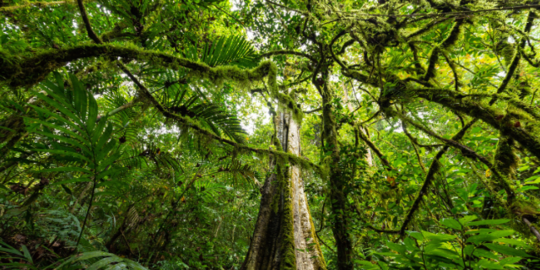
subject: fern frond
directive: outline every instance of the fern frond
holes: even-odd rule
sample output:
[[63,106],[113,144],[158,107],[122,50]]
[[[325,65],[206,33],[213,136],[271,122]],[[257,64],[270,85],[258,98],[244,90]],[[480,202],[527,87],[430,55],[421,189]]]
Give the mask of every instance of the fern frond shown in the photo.
[[200,60],[213,67],[223,65],[233,65],[241,67],[251,68],[256,66],[260,60],[253,47],[250,42],[243,37],[238,35],[226,36],[220,38],[213,42],[211,41],[206,43]]

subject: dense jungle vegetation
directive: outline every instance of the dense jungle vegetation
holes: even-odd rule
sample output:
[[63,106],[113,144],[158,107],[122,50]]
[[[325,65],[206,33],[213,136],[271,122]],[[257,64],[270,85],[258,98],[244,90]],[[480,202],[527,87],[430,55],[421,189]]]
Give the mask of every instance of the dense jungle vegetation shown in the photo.
[[64,1],[0,0],[0,269],[348,269],[540,269],[540,26],[540,0],[68,0]]

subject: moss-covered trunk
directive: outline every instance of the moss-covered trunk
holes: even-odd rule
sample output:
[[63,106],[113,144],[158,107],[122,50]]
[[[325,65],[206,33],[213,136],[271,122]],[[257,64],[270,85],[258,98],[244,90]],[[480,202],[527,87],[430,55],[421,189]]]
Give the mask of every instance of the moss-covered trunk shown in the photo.
[[[294,269],[309,270],[326,269],[324,259],[315,235],[314,227],[309,210],[304,189],[303,181],[301,175],[301,170],[298,166],[289,164],[288,160],[281,157],[273,157],[270,163],[273,173],[268,176],[261,190],[262,196],[259,214],[250,248],[241,269]],[[286,151],[296,155],[300,155],[300,124],[297,118],[281,107],[274,119],[276,127],[276,135],[274,139],[274,145]]]
[[334,96],[332,89],[326,84],[322,87],[323,111],[323,119],[324,127],[323,132],[324,148],[324,152],[330,154],[325,163],[328,167],[331,205],[332,211],[332,229],[336,243],[338,256],[338,270],[353,269],[352,258],[352,245],[349,230],[349,212],[347,206],[347,197],[345,190],[347,179],[343,177],[341,169],[339,165],[340,161],[337,128],[337,124],[335,120],[334,107],[332,103]]

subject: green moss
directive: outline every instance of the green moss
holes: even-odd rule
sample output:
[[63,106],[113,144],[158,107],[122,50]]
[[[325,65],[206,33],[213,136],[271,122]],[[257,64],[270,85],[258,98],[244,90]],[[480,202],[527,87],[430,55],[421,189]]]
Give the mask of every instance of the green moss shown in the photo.
[[299,124],[297,125],[301,125],[304,114],[302,110],[298,107],[291,95],[287,95],[282,93],[276,93],[276,97],[280,103],[290,111],[291,111],[293,115],[293,119]]
[[281,220],[282,239],[281,240],[281,260],[279,269],[296,269],[296,257],[294,237],[294,217],[292,200],[293,196],[291,176],[288,167],[288,158],[280,158],[277,159],[277,174],[281,192],[283,195],[283,206]]
[[495,167],[499,171],[506,176],[513,177],[516,173],[516,168],[518,167],[519,159],[515,153],[513,149],[514,144],[514,140],[501,134],[497,146],[496,152],[493,163]]
[[[319,265],[321,270],[326,270],[326,263],[318,240],[316,234],[315,228],[316,228],[312,219],[312,215],[311,214],[309,206],[307,209],[311,228],[311,232],[310,236],[313,240],[314,245],[313,248],[314,248],[316,252],[320,257],[317,258],[318,264]],[[304,195],[304,199],[306,202],[308,201],[305,192]]]
[[516,169],[518,165],[519,159],[513,150],[514,140],[506,136],[501,133],[497,146],[496,153],[494,157],[493,164],[494,168],[492,169],[498,173],[491,179],[491,184],[495,186],[495,191],[501,190],[505,190],[507,194],[507,200],[509,204],[512,204],[515,197],[515,193],[511,183],[514,177],[515,179]]
[[439,49],[440,48],[436,47],[434,48],[433,48],[428,59],[428,68],[427,68],[423,77],[423,80],[428,80],[431,78],[435,77],[435,66],[438,61],[439,53]]
[[459,36],[461,26],[463,23],[463,19],[458,19],[454,24],[447,37],[437,46],[433,48],[430,54],[428,62],[428,66],[423,77],[423,80],[427,81],[432,78],[436,76],[435,67],[438,61],[440,51],[443,49],[446,49],[454,44],[457,40]]

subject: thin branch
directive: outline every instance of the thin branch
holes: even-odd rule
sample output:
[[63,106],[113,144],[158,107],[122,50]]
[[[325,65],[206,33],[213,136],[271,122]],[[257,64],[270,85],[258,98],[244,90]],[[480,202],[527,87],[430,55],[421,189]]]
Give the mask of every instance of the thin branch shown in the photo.
[[0,7],[0,12],[11,12],[20,9],[35,7],[41,8],[46,7],[52,5],[58,5],[70,3],[71,2],[65,1],[55,1],[49,2],[42,1],[38,2],[31,2],[27,4],[20,5],[14,6],[10,6]]
[[525,217],[523,217],[523,219],[524,223],[528,226],[531,232],[535,235],[539,242],[540,242],[540,233],[529,220]]
[[384,155],[378,147],[368,138],[366,134],[364,134],[362,126],[358,125],[358,133],[360,137],[378,157],[381,161],[384,166],[385,166],[386,170],[390,171],[394,169],[391,164],[385,157]]
[[349,16],[360,16],[383,17],[406,17],[411,18],[416,17],[427,18],[445,16],[455,16],[470,15],[478,13],[497,11],[510,10],[520,10],[534,8],[540,8],[540,5],[536,4],[530,5],[525,5],[510,7],[495,8],[470,11],[453,12],[449,12],[424,14],[419,13],[417,14],[408,14],[404,15],[394,14],[379,14],[359,13],[352,11],[347,13],[352,14]]
[[313,113],[319,111],[323,110],[322,109],[321,107],[319,108],[307,111],[303,111],[304,114],[308,114]]
[[91,26],[90,22],[88,18],[88,15],[85,8],[82,0],[77,0],[77,1],[81,15],[85,25],[88,35],[94,42],[98,44],[102,44],[103,43],[96,33],[93,30]]

